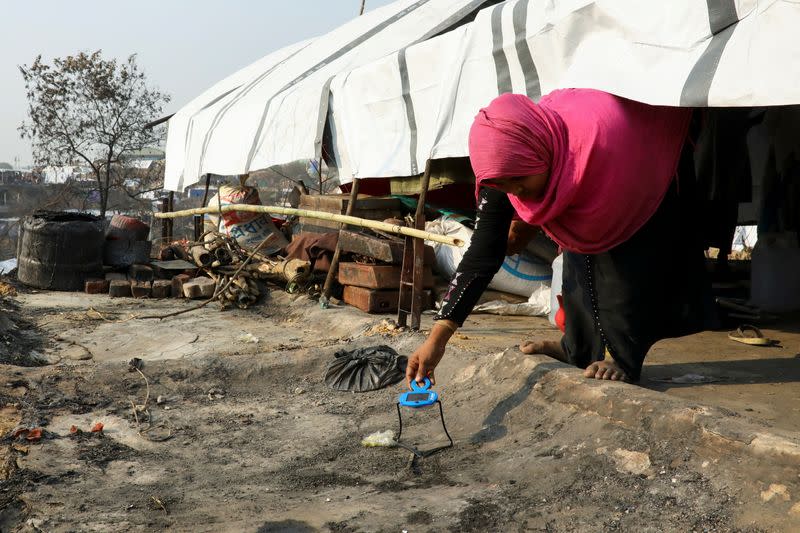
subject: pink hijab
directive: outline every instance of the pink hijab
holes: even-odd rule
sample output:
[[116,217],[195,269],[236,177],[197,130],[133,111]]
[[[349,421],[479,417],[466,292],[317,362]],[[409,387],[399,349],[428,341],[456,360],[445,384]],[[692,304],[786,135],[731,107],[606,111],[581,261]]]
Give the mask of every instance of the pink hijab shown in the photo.
[[542,98],[538,105],[524,95],[502,94],[478,113],[470,131],[469,152],[478,191],[484,180],[550,173],[544,194],[538,201],[508,196],[520,218],[529,224],[541,226],[552,239],[565,249],[579,253],[594,254],[604,252],[626,241],[636,233],[656,211],[672,182],[688,129],[691,111],[687,109],[645,105],[596,90],[582,89],[556,90]]

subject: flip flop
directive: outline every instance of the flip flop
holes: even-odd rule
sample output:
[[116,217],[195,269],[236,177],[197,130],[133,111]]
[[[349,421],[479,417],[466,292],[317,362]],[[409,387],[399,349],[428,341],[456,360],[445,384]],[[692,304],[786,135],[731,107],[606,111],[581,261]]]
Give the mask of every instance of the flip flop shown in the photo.
[[749,345],[758,346],[768,346],[773,344],[776,342],[764,336],[760,329],[752,325],[745,324],[728,334],[728,338],[734,341]]

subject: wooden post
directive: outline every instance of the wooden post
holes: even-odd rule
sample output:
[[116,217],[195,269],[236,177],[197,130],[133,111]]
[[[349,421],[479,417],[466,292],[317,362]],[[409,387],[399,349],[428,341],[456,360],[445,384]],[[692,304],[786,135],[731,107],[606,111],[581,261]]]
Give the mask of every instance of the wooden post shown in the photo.
[[[423,302],[423,284],[424,262],[424,240],[419,238],[413,238],[414,256],[413,286],[412,293],[412,299],[411,328],[417,331],[420,327]],[[430,180],[430,160],[426,165],[426,169],[422,179],[421,187],[415,217],[415,228],[425,230],[425,206],[426,196]]]
[[[174,191],[170,191],[168,195],[168,208],[169,212],[174,212]],[[170,222],[168,225],[168,242],[171,242],[173,240],[174,220],[170,220]]]
[[205,185],[202,207],[206,207],[207,203],[209,190],[210,180],[210,174],[206,174],[206,178]]
[[[320,301],[322,308],[327,308],[328,302],[332,288],[333,282],[337,274],[341,251],[341,244],[338,238],[335,250],[325,281]],[[350,196],[346,211],[346,216],[351,216],[356,204],[358,194],[360,179],[353,179],[351,187]],[[345,228],[345,224],[340,224],[340,231]]]
[[193,215],[193,224],[194,242],[198,241],[203,232],[203,215]]
[[[423,302],[424,244],[424,239],[412,237],[406,237],[399,295],[397,323],[401,327],[407,326],[407,316],[411,316],[411,328],[416,330],[420,328]],[[425,228],[425,201],[430,179],[430,160],[428,160],[421,182],[419,197],[414,219],[414,225],[416,229]]]
[[[162,244],[169,244],[172,240],[172,233],[173,219],[165,218],[162,221]],[[167,213],[171,212],[170,204],[170,200],[168,196],[161,199],[161,213]]]

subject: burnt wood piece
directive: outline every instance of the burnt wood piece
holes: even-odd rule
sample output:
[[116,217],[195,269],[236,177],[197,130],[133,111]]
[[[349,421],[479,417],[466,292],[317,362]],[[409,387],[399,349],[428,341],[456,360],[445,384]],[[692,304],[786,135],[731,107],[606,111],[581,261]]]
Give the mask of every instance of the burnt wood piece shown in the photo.
[[[404,242],[402,239],[389,239],[377,237],[354,231],[342,230],[339,238],[343,251],[360,255],[388,263],[398,265],[402,263],[403,256]],[[431,265],[435,263],[435,253],[433,247],[429,246],[425,246],[424,258],[426,265]]]

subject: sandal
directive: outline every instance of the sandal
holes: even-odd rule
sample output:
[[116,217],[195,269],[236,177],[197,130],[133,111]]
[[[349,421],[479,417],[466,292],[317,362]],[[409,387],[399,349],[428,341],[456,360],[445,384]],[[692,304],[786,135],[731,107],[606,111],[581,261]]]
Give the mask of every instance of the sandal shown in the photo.
[[760,329],[752,325],[744,324],[728,334],[728,338],[734,341],[749,345],[758,346],[769,346],[777,342],[764,336]]

